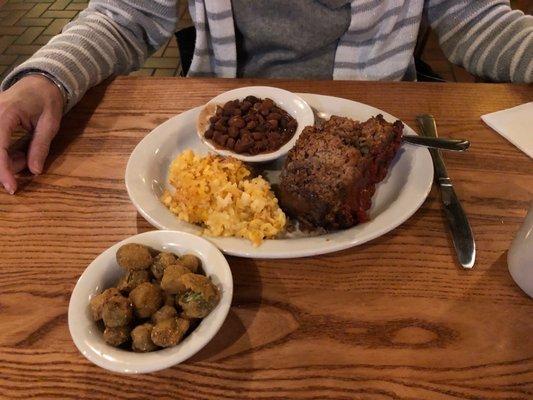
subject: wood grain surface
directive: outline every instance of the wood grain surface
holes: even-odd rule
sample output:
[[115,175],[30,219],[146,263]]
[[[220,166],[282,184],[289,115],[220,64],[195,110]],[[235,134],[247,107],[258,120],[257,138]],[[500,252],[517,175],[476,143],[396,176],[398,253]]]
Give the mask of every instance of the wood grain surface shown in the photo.
[[[21,176],[21,189],[14,197],[0,192],[0,398],[123,399],[155,398],[168,399],[529,399],[533,398],[533,302],[511,281],[506,262],[507,251],[533,197],[533,161],[481,122],[480,115],[533,100],[533,87],[513,85],[333,82],[142,78],[129,77],[96,87],[64,120],[43,176]],[[275,85],[293,91],[333,95],[363,102],[390,112],[416,128],[415,115],[426,112],[435,115],[441,135],[472,140],[472,148],[465,154],[445,154],[449,172],[473,227],[478,249],[476,268],[467,272],[457,266],[437,191],[433,190],[419,211],[399,228],[365,245],[330,255],[302,259],[271,261],[229,258],[236,286],[232,309],[220,332],[209,345],[184,364],[156,373],[139,376],[126,376],[110,373],[91,364],[78,352],[70,338],[67,323],[68,300],[78,277],[98,254],[116,242],[134,234],[152,229],[129,202],[123,179],[128,156],[142,137],[167,118],[201,104],[230,88],[257,84]]]

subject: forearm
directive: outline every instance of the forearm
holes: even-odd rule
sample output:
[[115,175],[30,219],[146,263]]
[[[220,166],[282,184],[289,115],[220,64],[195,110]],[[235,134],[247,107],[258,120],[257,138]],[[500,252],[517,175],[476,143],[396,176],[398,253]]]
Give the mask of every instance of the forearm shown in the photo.
[[428,7],[428,18],[431,25],[439,37],[439,41],[444,52],[451,62],[463,66],[470,72],[478,76],[495,81],[528,82],[533,82],[533,16],[525,16],[522,12],[510,10],[508,1],[502,0],[479,1],[457,0],[449,1],[431,0]]
[[166,42],[173,33],[176,25],[177,1],[168,0],[167,5],[139,0],[115,0],[111,1],[93,0],[85,11],[81,13],[78,19],[67,25],[61,34],[55,37],[28,60],[9,74],[2,84],[2,89],[9,87],[19,75],[29,70],[40,70],[50,73],[65,87],[68,93],[68,109],[78,102],[87,90],[112,75],[127,73],[140,67],[148,55]]

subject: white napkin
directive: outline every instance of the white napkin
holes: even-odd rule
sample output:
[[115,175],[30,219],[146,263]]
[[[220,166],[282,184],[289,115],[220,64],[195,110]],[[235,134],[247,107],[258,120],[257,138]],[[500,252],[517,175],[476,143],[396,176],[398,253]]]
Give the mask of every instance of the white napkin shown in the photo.
[[480,117],[486,124],[504,137],[530,157],[533,158],[533,102],[529,102],[512,108],[484,115]]

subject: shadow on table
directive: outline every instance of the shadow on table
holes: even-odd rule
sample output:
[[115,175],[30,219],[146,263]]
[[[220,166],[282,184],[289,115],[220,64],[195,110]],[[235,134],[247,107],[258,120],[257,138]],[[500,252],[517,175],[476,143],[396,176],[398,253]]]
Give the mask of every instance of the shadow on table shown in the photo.
[[152,231],[156,229],[148,222],[147,222],[141,214],[137,212],[136,222],[137,234],[144,233],[150,231]]
[[[264,295],[264,286],[258,266],[254,260],[234,257],[228,257],[234,280],[234,297],[231,310],[220,331],[208,345],[188,362],[211,361],[215,360],[220,361],[239,356],[239,364],[246,364],[246,360],[253,360],[245,357],[253,350],[272,343],[266,338],[262,338],[261,343],[257,342],[257,338],[250,338],[248,334],[261,307],[269,307],[269,301]],[[380,238],[357,247],[363,251],[374,246],[379,242],[391,241],[397,235],[402,235],[401,231],[396,229]],[[276,285],[276,293],[285,293],[284,282],[275,275],[275,268],[268,271],[268,285]],[[315,257],[315,260],[324,260],[324,265],[329,258],[342,258],[350,255],[354,248]],[[424,206],[409,220],[410,224],[418,224],[423,220],[426,214],[436,212]],[[271,341],[277,341],[281,337],[275,337]],[[299,262],[305,264],[305,259],[300,259]],[[252,366],[243,365],[244,369]],[[362,272],[360,266],[358,272]]]
[[[207,346],[189,360],[189,362],[196,362],[218,360],[237,355],[250,351],[253,345],[248,335],[248,331],[254,320],[263,302],[262,295],[263,291],[259,270],[254,260],[234,257],[227,257],[232,271],[234,284],[234,290],[232,306],[228,315],[220,330]],[[252,367],[250,365],[242,366],[245,367]]]
[[[528,304],[530,300],[528,295],[515,283],[508,269],[507,256],[508,258],[508,250],[504,250],[501,255],[490,264],[485,264],[479,260],[472,270],[461,271],[475,277],[471,278],[473,283],[463,295],[461,300],[469,300],[478,299],[483,296],[491,299],[490,303],[495,304],[501,303],[506,304],[515,305],[523,303]],[[456,267],[460,270],[460,266]]]

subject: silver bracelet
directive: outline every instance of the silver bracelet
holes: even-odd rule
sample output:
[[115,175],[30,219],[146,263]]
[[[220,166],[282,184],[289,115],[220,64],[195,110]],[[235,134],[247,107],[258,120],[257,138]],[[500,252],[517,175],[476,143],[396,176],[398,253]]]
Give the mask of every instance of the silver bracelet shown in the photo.
[[13,84],[23,78],[28,76],[35,75],[42,76],[46,78],[56,86],[57,86],[60,91],[62,97],[63,103],[63,113],[65,113],[68,105],[69,100],[69,96],[68,92],[63,84],[55,77],[51,74],[42,70],[32,69],[23,71],[15,76],[13,80]]

